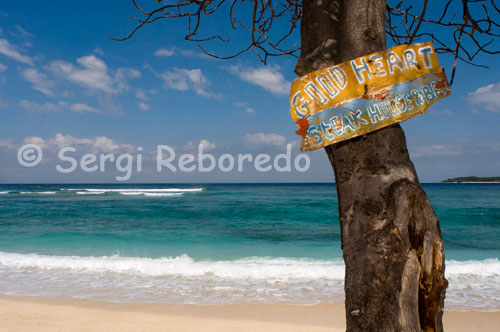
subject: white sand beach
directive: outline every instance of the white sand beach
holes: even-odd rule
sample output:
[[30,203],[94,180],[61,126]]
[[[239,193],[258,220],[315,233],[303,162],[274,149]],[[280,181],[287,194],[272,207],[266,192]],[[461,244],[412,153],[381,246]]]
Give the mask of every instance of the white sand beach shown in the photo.
[[[268,304],[193,305],[189,304],[129,303],[117,303],[75,299],[16,296],[4,296],[0,297],[0,331],[4,332],[87,331],[121,331],[214,332],[260,332],[264,331],[283,332],[327,332],[340,332],[345,330],[344,308],[340,305],[324,304],[307,306]],[[445,330],[455,332],[468,332],[472,331],[491,332],[500,331],[500,312],[456,311],[446,311],[444,317]]]

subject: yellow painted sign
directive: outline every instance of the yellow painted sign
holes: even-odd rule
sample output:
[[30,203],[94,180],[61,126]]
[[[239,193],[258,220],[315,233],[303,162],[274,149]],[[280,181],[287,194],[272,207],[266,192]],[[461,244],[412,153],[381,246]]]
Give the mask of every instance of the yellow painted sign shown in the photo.
[[310,73],[295,80],[292,84],[290,97],[291,115],[300,128],[296,133],[302,137],[301,151],[309,151],[371,132],[392,124],[404,121],[419,114],[424,113],[429,105],[450,94],[449,85],[430,42],[412,45],[401,45],[382,52],[374,53]]

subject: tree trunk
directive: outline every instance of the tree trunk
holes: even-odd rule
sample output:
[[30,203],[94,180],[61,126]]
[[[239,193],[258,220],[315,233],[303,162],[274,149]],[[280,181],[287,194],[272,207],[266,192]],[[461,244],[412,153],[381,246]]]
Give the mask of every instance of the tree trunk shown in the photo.
[[[447,282],[444,276],[444,251],[439,222],[420,184],[407,150],[404,133],[400,126],[396,124],[363,136],[329,146],[325,148],[335,174],[339,205],[343,255],[346,266],[345,283],[347,331],[407,331],[416,332],[443,331],[442,318],[445,293]],[[385,49],[385,0],[345,0],[341,1],[303,0],[303,18],[301,24],[302,53],[294,71],[300,76],[316,70]]]

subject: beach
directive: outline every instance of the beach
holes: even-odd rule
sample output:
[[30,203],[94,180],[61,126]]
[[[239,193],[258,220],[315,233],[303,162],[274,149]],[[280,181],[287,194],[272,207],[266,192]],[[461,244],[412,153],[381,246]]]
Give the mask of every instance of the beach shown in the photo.
[[[201,184],[185,185],[131,184],[123,185],[0,185],[0,331],[232,331],[345,331],[344,296],[345,265],[342,258],[335,186],[328,184]],[[446,252],[446,275],[449,285],[446,293],[444,323],[447,331],[500,331],[500,236],[499,217],[500,186],[496,184],[423,184],[441,222]]]
[[[268,304],[195,305],[189,304],[129,303],[118,303],[77,299],[15,296],[1,295],[0,300],[0,331],[24,332],[65,331],[136,331],[229,332],[263,331],[284,332],[320,332],[324,331],[335,332],[345,331],[344,309],[342,305],[330,304],[322,304],[307,306]],[[444,326],[447,331],[459,332],[474,331],[491,332],[500,330],[500,312],[454,311],[446,311],[444,315]]]

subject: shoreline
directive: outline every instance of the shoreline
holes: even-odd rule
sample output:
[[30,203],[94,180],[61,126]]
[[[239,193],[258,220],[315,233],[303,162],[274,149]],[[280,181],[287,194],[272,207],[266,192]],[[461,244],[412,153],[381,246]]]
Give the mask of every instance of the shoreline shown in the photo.
[[[177,304],[155,303],[121,303],[69,298],[56,298],[29,296],[0,295],[0,330],[21,332],[28,331],[178,331],[194,332],[199,331],[241,332],[250,331],[303,332],[308,331],[320,332],[325,331],[336,332],[345,331],[345,306],[337,304],[297,305],[273,304],[251,304],[243,303],[216,305]],[[459,332],[474,331],[500,331],[500,312],[460,311],[444,311],[444,327],[449,331]]]

